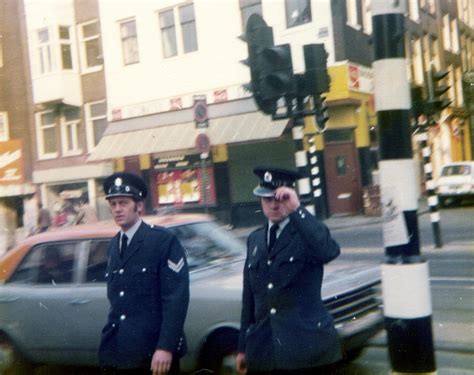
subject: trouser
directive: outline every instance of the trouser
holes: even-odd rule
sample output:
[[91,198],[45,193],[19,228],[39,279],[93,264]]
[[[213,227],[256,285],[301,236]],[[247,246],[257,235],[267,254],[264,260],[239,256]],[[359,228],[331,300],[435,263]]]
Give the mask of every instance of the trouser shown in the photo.
[[[112,367],[105,367],[101,369],[101,374],[104,375],[151,375],[152,373],[150,369],[148,368],[124,369],[119,369]],[[180,375],[180,363],[179,358],[174,358],[171,364],[170,370],[167,375]]]
[[336,375],[336,367],[334,363],[329,365],[321,366],[309,368],[289,370],[283,370],[261,371],[253,371],[249,370],[246,375]]

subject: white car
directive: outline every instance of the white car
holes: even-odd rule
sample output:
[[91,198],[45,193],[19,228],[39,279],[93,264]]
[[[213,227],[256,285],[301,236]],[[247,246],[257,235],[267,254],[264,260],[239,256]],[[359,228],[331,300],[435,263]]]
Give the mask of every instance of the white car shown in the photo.
[[438,194],[441,206],[459,202],[463,199],[471,197],[474,197],[474,162],[470,161],[463,162],[456,162],[447,164],[443,166],[437,182]]

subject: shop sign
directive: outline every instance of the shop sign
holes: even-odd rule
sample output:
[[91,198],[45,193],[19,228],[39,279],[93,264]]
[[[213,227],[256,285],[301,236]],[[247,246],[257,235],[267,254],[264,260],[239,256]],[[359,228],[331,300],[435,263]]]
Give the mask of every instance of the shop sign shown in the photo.
[[13,184],[20,184],[24,182],[23,154],[22,153],[22,140],[8,140],[10,141],[0,142],[0,185]]
[[188,168],[199,167],[201,162],[200,155],[196,154],[190,155],[180,155],[176,156],[159,158],[154,160],[154,169],[157,170],[183,169]]
[[374,89],[373,78],[373,70],[369,68],[364,67],[360,65],[348,64],[348,86],[350,90],[362,92],[367,93],[373,93]]

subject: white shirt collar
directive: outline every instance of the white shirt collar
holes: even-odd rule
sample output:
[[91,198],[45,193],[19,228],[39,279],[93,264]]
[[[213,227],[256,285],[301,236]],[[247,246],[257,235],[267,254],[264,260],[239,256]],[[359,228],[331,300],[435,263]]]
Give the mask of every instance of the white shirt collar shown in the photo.
[[141,217],[136,223],[125,232],[121,231],[121,237],[124,233],[127,236],[128,240],[127,239],[127,244],[130,244],[133,237],[140,226],[142,222],[142,221]]
[[[290,220],[289,216],[282,221],[278,223],[278,227],[279,227],[276,233],[277,238],[278,238],[280,234],[289,222]],[[275,224],[277,224],[270,221],[268,222],[268,226],[267,239],[269,236],[269,231],[271,227]]]

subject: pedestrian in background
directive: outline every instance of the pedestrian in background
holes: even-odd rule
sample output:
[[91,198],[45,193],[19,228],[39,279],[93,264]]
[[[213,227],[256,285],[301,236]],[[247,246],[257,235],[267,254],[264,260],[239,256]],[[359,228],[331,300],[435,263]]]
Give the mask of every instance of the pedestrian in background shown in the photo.
[[152,375],[179,374],[179,358],[186,353],[186,345],[183,328],[189,301],[189,276],[184,250],[175,236],[166,228],[145,224],[141,218],[147,193],[146,185],[140,177],[127,173],[117,173],[108,177],[104,183],[104,191],[110,206],[112,217],[121,229],[111,241],[108,249],[107,284],[107,295],[111,306],[106,324],[103,329],[99,351],[99,361],[103,374],[123,375],[154,374]]
[[74,222],[75,225],[84,224],[88,224],[97,222],[98,220],[95,208],[89,204],[89,202],[88,198],[84,197],[80,199],[80,207],[77,215]]
[[322,374],[326,375],[335,373],[334,364],[342,358],[341,344],[331,316],[323,304],[321,297],[321,288],[324,264],[336,258],[340,253],[340,247],[331,236],[328,228],[301,205],[294,187],[299,174],[292,171],[278,168],[258,167],[253,170],[260,180],[259,184],[254,190],[254,194],[260,197],[264,215],[269,220],[266,225],[250,234],[247,243],[247,257],[244,270],[244,279],[241,324],[236,364],[237,372],[251,374]]
[[38,214],[37,227],[37,232],[40,233],[47,231],[51,225],[52,221],[50,212],[47,208],[43,207],[42,203],[39,203],[38,206],[39,210]]

